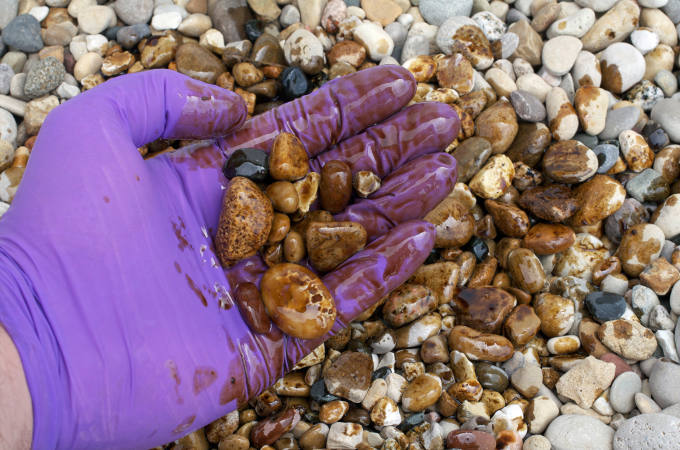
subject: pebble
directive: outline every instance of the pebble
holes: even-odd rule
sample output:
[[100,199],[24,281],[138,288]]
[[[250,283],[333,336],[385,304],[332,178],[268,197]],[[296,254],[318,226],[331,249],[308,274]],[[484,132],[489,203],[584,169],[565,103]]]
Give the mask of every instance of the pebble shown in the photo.
[[516,302],[512,295],[501,289],[493,287],[482,287],[478,288],[469,288],[463,289],[458,293],[454,299],[453,308],[456,314],[457,323],[468,326],[480,331],[496,333],[499,332],[504,319],[514,307]]
[[653,332],[636,321],[621,319],[606,322],[599,328],[597,335],[601,342],[613,352],[629,360],[637,361],[647,359],[653,354],[657,347],[657,342]]
[[[216,240],[217,253],[223,265],[227,266],[233,262],[254,254],[265,242],[269,234],[273,216],[271,203],[254,183],[246,178],[236,177],[231,180],[224,197],[224,205],[221,215]],[[243,213],[244,209],[250,211],[246,217]],[[248,193],[247,197],[242,194]]]
[[519,45],[515,51],[514,56],[524,59],[532,65],[536,66],[541,64],[543,41],[541,37],[531,26],[527,20],[520,20],[515,22],[508,28],[508,32],[514,33],[519,39]]
[[651,110],[657,101],[664,98],[664,94],[662,90],[651,82],[651,81],[642,79],[644,80],[632,87],[626,95],[627,100],[640,107],[645,111]]
[[114,11],[111,7],[100,5],[93,5],[81,9],[78,13],[77,17],[79,28],[84,32],[88,34],[98,34],[104,31],[112,21],[115,22],[116,16]]
[[602,174],[606,173],[614,166],[616,162],[619,157],[619,150],[618,146],[611,144],[600,144],[593,148],[593,150],[597,157],[598,158],[599,166],[597,173]]
[[573,66],[582,47],[581,41],[577,38],[573,36],[559,36],[548,40],[544,44],[542,50],[542,59],[543,67],[547,69],[550,73],[556,76],[562,76],[569,72]]
[[543,289],[546,279],[544,270],[539,260],[531,250],[519,248],[511,251],[508,256],[508,270],[513,280],[520,289],[533,294]]
[[680,440],[680,419],[669,415],[656,413],[658,414],[642,414],[629,418],[619,425],[613,440],[613,449],[620,450],[634,448],[675,448]]
[[580,341],[578,337],[573,335],[567,335],[565,336],[560,336],[549,339],[546,346],[548,351],[552,354],[568,354],[573,353],[579,349],[581,345]]
[[14,70],[7,64],[0,64],[0,94],[5,95],[10,93],[11,83],[12,78],[15,76]]
[[472,18],[477,24],[489,41],[493,42],[501,39],[507,28],[504,22],[496,15],[488,11],[480,11],[473,15]]
[[539,122],[544,120],[546,116],[546,111],[542,102],[540,101],[529,92],[519,90],[515,90],[510,95],[511,102],[518,117],[524,121],[533,122]]
[[[529,220],[527,214],[519,208],[513,205],[489,199],[487,199],[484,204],[487,210],[493,219],[498,228],[506,235],[512,237],[522,237],[528,232],[529,226]],[[530,285],[539,281],[533,280]],[[527,273],[528,278],[532,276]],[[534,274],[532,270],[532,275]]]
[[601,140],[606,140],[617,139],[622,132],[626,130],[631,130],[639,120],[641,113],[640,109],[635,106],[627,106],[608,111],[604,130],[597,137]]
[[469,16],[472,10],[473,4],[473,0],[461,0],[453,2],[442,0],[420,0],[418,7],[424,19],[430,24],[440,26],[448,19],[455,16]]
[[609,401],[613,409],[618,412],[626,414],[633,410],[635,407],[635,395],[641,391],[642,387],[642,382],[639,375],[632,371],[628,371],[616,377],[610,388]]
[[596,136],[604,130],[606,123],[607,110],[609,101],[608,93],[603,89],[593,86],[581,86],[576,92],[574,101],[577,114],[584,132],[592,136]]
[[[483,70],[489,68],[493,62],[493,54],[490,43],[482,31],[477,25],[475,21],[467,17],[454,16],[445,21],[440,27],[436,35],[436,42],[438,47],[446,54],[452,54],[458,52],[462,53],[473,65],[478,70]],[[454,53],[454,43],[456,48]]]
[[495,155],[489,161],[469,182],[470,189],[477,195],[483,198],[492,199],[500,197],[511,183],[514,176],[514,166],[508,157],[504,155]]
[[641,80],[645,73],[645,60],[641,53],[632,45],[625,43],[614,43],[606,48],[600,56],[602,72],[602,87],[614,93],[621,93],[626,91]]
[[384,319],[393,327],[398,327],[411,322],[432,311],[436,308],[437,302],[431,290],[424,286],[415,284],[405,284],[393,291],[388,297],[382,309]]
[[14,144],[17,136],[17,125],[16,120],[12,114],[5,109],[0,108],[0,140],[8,142],[11,144]]
[[453,328],[449,336],[448,341],[450,348],[462,352],[470,359],[497,362],[508,360],[512,355],[513,351],[512,343],[504,337],[499,335],[487,333],[482,333],[471,328],[461,325]]
[[214,84],[218,76],[225,71],[225,66],[216,56],[204,47],[193,42],[189,42],[181,45],[177,49],[175,57],[178,71],[193,78],[210,84]]
[[571,139],[577,132],[579,125],[579,120],[575,110],[565,90],[559,87],[553,87],[546,97],[546,108],[548,121],[551,132],[554,139],[560,141]]
[[371,356],[365,353],[357,352],[344,352],[332,364],[326,371],[324,381],[326,387],[329,393],[346,399],[355,403],[359,403],[363,400],[371,385],[371,376],[373,365]]
[[574,140],[565,140],[565,141],[554,143],[546,151],[543,160],[543,169],[548,176],[557,182],[568,183],[578,183],[586,180],[595,174],[598,168],[598,161],[595,153],[586,146],[578,141]]
[[436,236],[435,241],[435,247],[455,247],[464,245],[472,236],[474,229],[474,223],[472,217],[466,208],[453,198],[446,198],[429,213],[425,216],[425,220],[435,225]]
[[594,318],[601,323],[604,322],[620,318],[626,310],[626,302],[623,296],[615,294],[595,291],[590,293],[586,296],[585,303],[589,311]]
[[645,267],[659,256],[662,249],[665,238],[663,232],[658,226],[651,224],[640,224],[634,225],[627,229],[622,238],[620,246],[618,251],[624,272],[629,275],[634,277],[639,275]]
[[531,364],[518,369],[512,373],[511,378],[512,386],[525,397],[529,399],[533,398],[536,395],[543,380],[542,370],[538,365]]
[[456,430],[449,433],[446,440],[447,448],[459,448],[463,449],[468,448],[483,450],[490,450],[496,448],[496,442],[493,435],[487,432],[476,430]]
[[660,202],[668,196],[669,192],[669,186],[667,181],[660,173],[653,169],[646,168],[641,172],[630,179],[626,184],[626,190],[630,196],[641,202]]
[[287,38],[283,46],[284,54],[286,60],[288,64],[299,67],[306,73],[310,75],[314,75],[320,72],[324,65],[325,59],[323,46],[320,40],[312,33],[304,29],[298,29]]
[[436,403],[440,396],[442,391],[441,379],[437,376],[426,373],[416,377],[408,384],[403,392],[401,401],[404,411],[419,412]]
[[580,38],[592,27],[595,22],[595,14],[591,8],[583,8],[568,16],[560,19],[552,23],[546,32],[546,36],[550,39],[558,36],[565,35]]
[[562,375],[556,385],[557,393],[562,396],[573,400],[582,408],[590,408],[599,395],[608,388],[614,379],[615,369],[615,364],[604,362],[590,355],[586,359],[582,360]]
[[363,428],[360,424],[344,422],[336,422],[330,426],[327,437],[326,447],[330,448],[345,449],[355,449],[362,442],[363,436]]
[[64,65],[60,61],[55,58],[50,56],[39,61],[39,63],[28,72],[24,86],[24,93],[27,97],[32,98],[39,97],[48,93],[60,85],[64,79],[65,73]]
[[576,414],[566,414],[558,417],[551,422],[544,434],[551,444],[554,450],[589,449],[595,450],[612,448],[612,443],[614,436],[614,430],[597,419],[586,415]]
[[12,19],[2,30],[2,39],[5,45],[16,49],[23,52],[32,53],[39,51],[43,46],[43,42],[40,33],[41,28],[40,23],[36,18],[29,14],[21,14]]
[[669,361],[665,361],[661,360],[654,365],[649,376],[649,386],[652,397],[661,408],[666,408],[678,403],[680,403],[680,365],[674,363]]
[[153,10],[154,2],[151,0],[117,0],[113,5],[117,17],[127,24],[130,25],[145,23],[150,20]]
[[551,224],[539,223],[530,228],[528,232],[523,238],[522,242],[523,246],[533,251],[538,255],[548,255],[562,252],[571,246],[575,240],[575,235],[572,229],[566,226],[558,224]]
[[305,94],[309,91],[310,87],[309,81],[302,70],[297,67],[289,67],[284,69],[280,76],[279,81],[281,84],[281,94],[284,99],[291,100],[299,97]]
[[48,113],[59,105],[57,97],[53,95],[47,96],[32,100],[26,104],[24,118],[24,125],[27,133],[32,136],[37,135],[39,130],[46,118]]
[[659,36],[652,29],[646,28],[639,28],[631,33],[630,38],[632,44],[644,55],[656,48],[659,43]]
[[375,61],[379,61],[383,58],[391,55],[394,48],[394,43],[391,37],[384,30],[374,23],[363,23],[352,30],[355,41],[359,43],[365,47],[370,58]]
[[[671,317],[667,309],[662,305],[656,305],[652,310],[649,316],[649,322],[648,324],[649,328],[655,331],[660,330],[672,330],[675,324],[675,322]],[[658,341],[658,335],[657,338]]]
[[652,109],[650,117],[661,126],[673,142],[680,142],[680,128],[677,124],[677,119],[680,119],[680,102],[672,99],[662,99],[657,102]]
[[530,341],[537,333],[541,326],[541,321],[531,306],[521,304],[515,307],[512,312],[508,315],[504,325],[504,331],[506,336],[515,344],[519,346],[523,345]]
[[611,44],[623,41],[636,27],[639,22],[640,9],[634,1],[630,0],[623,0],[618,2],[595,22],[588,32],[581,39],[584,49],[593,52],[598,52],[606,48]]

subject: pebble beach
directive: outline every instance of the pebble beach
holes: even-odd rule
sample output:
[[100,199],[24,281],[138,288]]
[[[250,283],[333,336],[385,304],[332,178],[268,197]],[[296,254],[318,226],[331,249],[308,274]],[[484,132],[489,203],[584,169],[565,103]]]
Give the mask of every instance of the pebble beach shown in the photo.
[[[680,0],[94,0],[0,0],[0,216],[10,208],[40,129],[51,109],[115,76],[157,69],[170,69],[237,93],[245,100],[250,118],[311,92],[328,81],[379,65],[403,65],[419,83],[411,103],[440,102],[453,106],[461,120],[460,134],[445,148],[458,162],[458,180],[450,194],[424,218],[436,227],[435,250],[410,279],[298,363],[292,371],[240,409],[159,449],[319,449],[443,450],[450,449],[567,450],[680,449],[680,115],[679,68]],[[380,177],[366,172],[354,178],[354,193],[365,198],[380,187]],[[171,151],[189,142],[160,140],[138,149],[144,158]]]

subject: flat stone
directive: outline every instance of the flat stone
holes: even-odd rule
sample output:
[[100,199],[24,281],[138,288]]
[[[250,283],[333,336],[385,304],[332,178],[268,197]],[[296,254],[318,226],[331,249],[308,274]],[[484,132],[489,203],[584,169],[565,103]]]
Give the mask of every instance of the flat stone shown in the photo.
[[617,320],[606,322],[598,330],[597,335],[601,342],[613,352],[629,360],[639,361],[650,358],[657,348],[657,342],[653,332],[636,321],[623,319],[617,319]]
[[642,382],[639,375],[635,372],[630,371],[618,375],[611,386],[609,396],[609,401],[613,409],[618,412],[626,414],[633,410],[635,407],[635,394],[641,392],[642,386]]
[[471,12],[473,4],[473,0],[459,0],[455,1],[439,0],[420,0],[418,7],[423,17],[428,23],[439,26],[449,18],[455,16],[469,16]]
[[620,318],[626,310],[626,303],[624,297],[616,294],[595,291],[588,294],[586,297],[585,303],[592,316],[598,321],[603,322]]
[[14,48],[23,52],[32,53],[39,51],[43,46],[43,41],[40,33],[41,27],[36,18],[29,14],[23,14],[14,18],[2,31],[2,39],[5,45]]

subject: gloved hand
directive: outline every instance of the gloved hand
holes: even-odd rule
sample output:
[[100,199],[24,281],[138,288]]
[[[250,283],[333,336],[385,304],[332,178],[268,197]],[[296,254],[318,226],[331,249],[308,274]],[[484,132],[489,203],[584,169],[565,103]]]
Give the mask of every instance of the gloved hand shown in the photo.
[[[267,335],[252,334],[233,305],[232,289],[241,281],[258,282],[266,267],[257,256],[224,271],[211,248],[226,180],[220,171],[226,157],[240,146],[267,149],[279,131],[294,132],[304,144],[316,172],[329,159],[348,161],[353,170],[372,170],[384,179],[380,191],[351,205],[337,219],[359,221],[367,228],[370,245],[322,279],[335,298],[338,314],[332,333],[346,327],[350,320],[406,280],[426,258],[434,243],[433,226],[418,220],[452,190],[456,175],[454,158],[440,151],[458,134],[459,122],[454,110],[443,103],[416,104],[396,114],[412,98],[416,84],[407,71],[391,65],[361,72],[330,82],[312,94],[254,118],[234,133],[247,116],[243,101],[235,94],[170,71],[153,71],[116,78],[63,104],[49,115],[37,139],[22,182],[11,207],[0,222],[0,319],[19,350],[32,399],[34,421],[33,448],[146,448],[175,439],[222,416],[272,384],[322,341],[293,340],[274,327]],[[205,139],[226,135],[144,161],[136,148],[158,138]]]

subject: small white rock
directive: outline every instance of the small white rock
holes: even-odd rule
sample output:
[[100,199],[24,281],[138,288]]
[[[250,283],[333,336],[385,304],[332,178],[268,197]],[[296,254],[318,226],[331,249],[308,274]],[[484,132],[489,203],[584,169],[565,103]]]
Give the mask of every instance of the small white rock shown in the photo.
[[42,22],[47,16],[49,12],[49,7],[45,6],[34,6],[29,12],[29,14],[33,16],[40,22]]
[[563,76],[571,70],[582,47],[581,41],[577,38],[573,36],[557,36],[544,43],[542,54],[542,62],[544,67],[552,74],[556,76]]
[[631,33],[630,38],[632,44],[644,55],[654,49],[659,43],[659,36],[652,29],[646,28],[639,28]]

